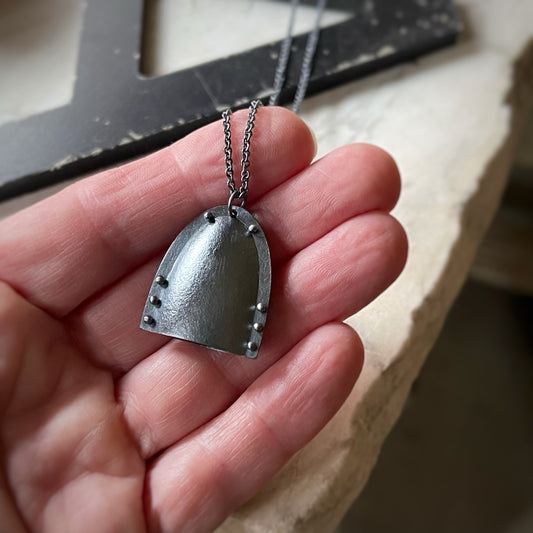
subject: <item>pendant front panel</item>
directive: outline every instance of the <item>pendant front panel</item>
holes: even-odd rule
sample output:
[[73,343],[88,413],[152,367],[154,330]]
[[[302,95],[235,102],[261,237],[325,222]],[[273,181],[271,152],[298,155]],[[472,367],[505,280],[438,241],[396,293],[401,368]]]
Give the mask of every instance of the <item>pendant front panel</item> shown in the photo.
[[270,294],[271,276],[270,254],[265,236],[260,226],[251,214],[243,208],[232,207],[235,216],[230,215],[227,206],[218,206],[197,217],[176,237],[159,266],[146,302],[140,327],[145,330],[186,340],[219,350],[255,358],[261,343]]

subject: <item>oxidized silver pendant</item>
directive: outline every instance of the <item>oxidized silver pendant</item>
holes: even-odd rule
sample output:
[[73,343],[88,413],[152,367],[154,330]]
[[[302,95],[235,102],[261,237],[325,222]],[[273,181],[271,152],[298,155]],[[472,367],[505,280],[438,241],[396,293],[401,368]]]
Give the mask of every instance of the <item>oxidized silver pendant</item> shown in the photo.
[[255,218],[244,208],[231,205],[233,194],[228,206],[216,206],[195,219],[180,232],[166,253],[157,271],[145,305],[140,327],[145,330],[189,341],[211,348],[252,358],[257,357],[266,320],[271,288],[271,265],[269,249],[265,235]]

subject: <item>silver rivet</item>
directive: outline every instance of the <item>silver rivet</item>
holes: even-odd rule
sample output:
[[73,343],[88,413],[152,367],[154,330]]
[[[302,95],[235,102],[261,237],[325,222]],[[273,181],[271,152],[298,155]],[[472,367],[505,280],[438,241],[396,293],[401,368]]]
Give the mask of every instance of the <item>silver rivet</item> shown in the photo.
[[155,323],[155,321],[153,317],[149,315],[145,315],[144,317],[143,315],[143,322],[148,325],[154,325]]
[[253,326],[254,330],[258,332],[262,332],[264,328],[263,324],[257,322],[253,324]]
[[258,232],[259,230],[257,226],[253,224],[252,224],[248,226],[248,231],[250,234],[254,234]]
[[149,299],[150,303],[156,307],[160,307],[161,305],[161,300],[157,297],[152,295]]
[[209,211],[207,211],[204,215],[205,218],[208,222],[213,223],[215,222],[215,216]]
[[155,283],[156,283],[162,287],[165,288],[168,286],[168,282],[163,276],[159,275],[155,278]]
[[257,310],[263,313],[266,313],[267,311],[267,305],[261,302],[257,304]]
[[256,343],[251,341],[247,343],[247,346],[248,350],[252,351],[256,351],[258,347]]

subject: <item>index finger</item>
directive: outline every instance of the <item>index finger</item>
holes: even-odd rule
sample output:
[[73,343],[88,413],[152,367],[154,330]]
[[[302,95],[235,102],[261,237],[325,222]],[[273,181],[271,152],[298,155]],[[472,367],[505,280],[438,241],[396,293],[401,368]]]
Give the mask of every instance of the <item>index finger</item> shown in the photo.
[[[222,125],[218,122],[200,129],[169,147],[137,161],[78,182],[59,193],[7,219],[0,224],[0,277],[33,303],[57,316],[65,315],[95,293],[114,282],[149,259],[169,244],[182,227],[201,211],[227,201],[228,194],[224,170]],[[288,110],[273,107],[259,109],[252,141],[250,199],[260,196],[307,166],[315,155],[315,144],[311,133],[302,120]],[[240,160],[240,143],[247,113],[243,111],[232,116],[232,128],[235,162]]]

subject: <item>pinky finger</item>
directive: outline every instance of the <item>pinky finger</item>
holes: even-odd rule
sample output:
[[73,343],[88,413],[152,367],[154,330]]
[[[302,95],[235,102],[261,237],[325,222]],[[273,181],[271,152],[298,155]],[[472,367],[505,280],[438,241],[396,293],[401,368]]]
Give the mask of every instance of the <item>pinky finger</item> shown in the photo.
[[147,477],[146,513],[150,531],[164,532],[181,531],[201,532],[213,530],[230,512],[253,496],[283,465],[293,454],[305,444],[324,426],[340,407],[350,392],[361,370],[363,359],[363,347],[356,333],[346,325],[339,323],[330,323],[312,332],[254,382],[231,407],[211,421],[168,449],[151,464]]

